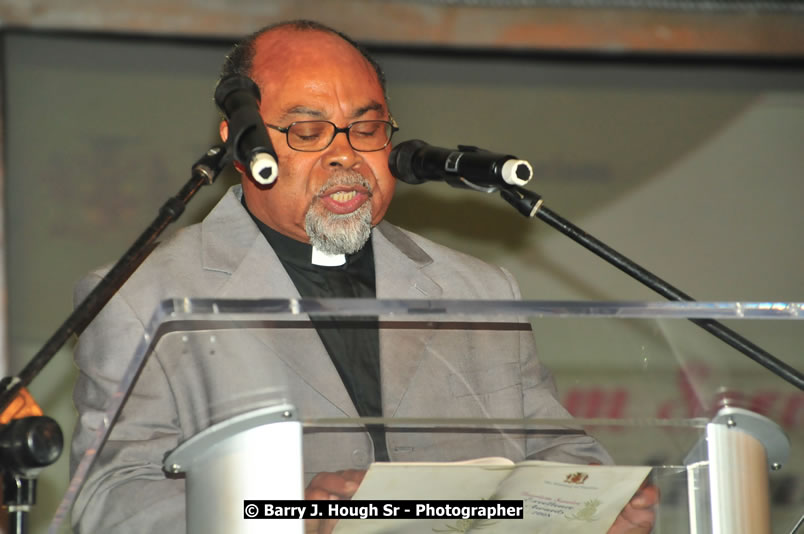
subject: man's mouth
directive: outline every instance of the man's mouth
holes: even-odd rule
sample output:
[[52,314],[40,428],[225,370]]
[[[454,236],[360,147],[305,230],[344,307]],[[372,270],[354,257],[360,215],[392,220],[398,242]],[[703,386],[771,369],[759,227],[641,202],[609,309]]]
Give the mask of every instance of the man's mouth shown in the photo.
[[344,191],[342,192],[337,192],[330,195],[330,196],[335,202],[342,203],[346,203],[357,195],[357,191]]
[[337,214],[346,214],[351,213],[356,210],[370,198],[370,193],[361,187],[353,188],[347,188],[340,186],[325,192],[319,198],[328,211]]

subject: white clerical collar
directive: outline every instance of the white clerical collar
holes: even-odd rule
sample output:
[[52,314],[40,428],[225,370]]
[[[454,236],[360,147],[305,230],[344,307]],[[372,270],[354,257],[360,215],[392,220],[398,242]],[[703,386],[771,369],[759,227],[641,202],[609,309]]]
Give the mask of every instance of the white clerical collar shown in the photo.
[[319,266],[334,267],[344,265],[346,262],[346,258],[344,254],[329,254],[322,251],[313,246],[312,251],[311,264]]

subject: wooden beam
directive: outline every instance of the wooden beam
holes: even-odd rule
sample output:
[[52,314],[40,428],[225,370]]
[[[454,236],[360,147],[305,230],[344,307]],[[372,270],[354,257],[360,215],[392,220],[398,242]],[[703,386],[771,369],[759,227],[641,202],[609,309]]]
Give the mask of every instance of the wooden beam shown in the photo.
[[701,12],[633,8],[629,9],[558,7],[491,7],[371,0],[119,0],[5,0],[0,7],[0,22],[3,26],[50,30],[132,33],[234,39],[273,22],[297,18],[311,18],[336,27],[360,41],[394,45],[469,47],[555,51],[578,51],[612,53],[652,53],[804,57],[804,11],[786,13],[757,11]]

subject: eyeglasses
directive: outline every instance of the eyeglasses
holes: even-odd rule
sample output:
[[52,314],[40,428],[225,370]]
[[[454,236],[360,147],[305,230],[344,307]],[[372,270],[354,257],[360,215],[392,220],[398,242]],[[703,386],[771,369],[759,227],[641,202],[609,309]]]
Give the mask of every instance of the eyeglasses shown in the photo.
[[311,152],[324,150],[330,145],[338,133],[345,133],[349,143],[354,150],[364,152],[380,151],[389,144],[394,133],[400,129],[392,117],[391,121],[377,120],[366,120],[353,122],[344,128],[338,128],[333,122],[320,120],[294,122],[286,127],[281,127],[265,123],[265,125],[286,135],[287,143],[290,148],[298,151]]

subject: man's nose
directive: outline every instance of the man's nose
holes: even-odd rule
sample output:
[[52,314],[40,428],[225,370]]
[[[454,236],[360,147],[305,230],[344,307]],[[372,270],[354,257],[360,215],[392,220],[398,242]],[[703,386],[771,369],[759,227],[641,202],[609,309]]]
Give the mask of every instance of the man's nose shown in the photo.
[[335,136],[330,145],[326,148],[323,156],[324,164],[328,166],[334,166],[346,168],[351,168],[358,165],[362,162],[362,158],[358,152],[353,149],[348,140],[346,132],[338,132]]

